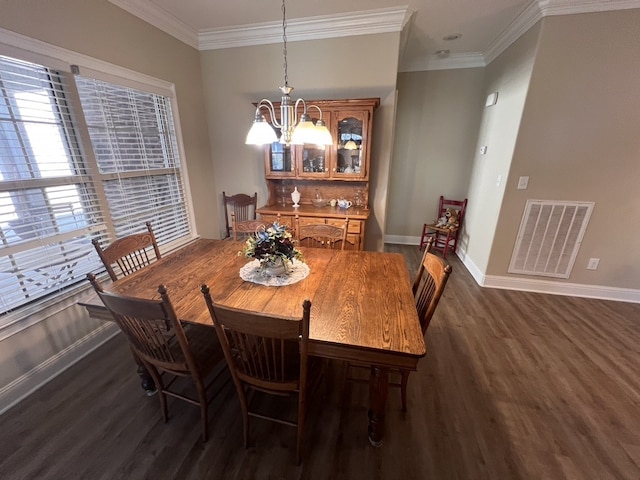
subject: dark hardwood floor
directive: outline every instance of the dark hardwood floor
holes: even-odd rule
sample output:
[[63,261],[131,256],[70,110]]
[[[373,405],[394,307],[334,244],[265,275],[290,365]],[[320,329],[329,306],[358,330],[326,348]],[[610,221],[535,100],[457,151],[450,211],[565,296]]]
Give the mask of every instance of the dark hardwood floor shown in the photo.
[[[403,479],[640,479],[640,305],[634,304],[479,288],[457,258],[449,258],[454,271],[426,337],[428,352],[409,380],[409,412],[401,414],[399,390],[390,390],[385,444],[379,449],[368,445],[366,430],[367,384],[345,383],[342,365],[332,364],[323,389],[314,396],[307,424],[303,465],[295,466],[295,431],[291,428],[254,419],[251,425],[249,450],[242,447],[242,423],[235,391],[226,374],[219,384],[220,393],[211,404],[209,442],[200,442],[199,409],[169,398],[169,423],[162,422],[157,398],[144,396],[126,343],[120,334],[0,417],[0,479]],[[405,253],[412,277],[421,256],[416,247],[389,245],[387,250]]]

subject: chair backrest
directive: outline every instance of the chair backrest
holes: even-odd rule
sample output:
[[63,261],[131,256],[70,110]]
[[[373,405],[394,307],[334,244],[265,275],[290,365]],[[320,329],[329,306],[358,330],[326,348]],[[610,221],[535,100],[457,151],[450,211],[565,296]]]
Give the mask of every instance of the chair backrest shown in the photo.
[[268,228],[271,224],[266,224],[260,220],[247,220],[241,221],[236,219],[234,212],[231,212],[231,217],[233,236],[234,240],[238,240],[249,236],[255,233],[256,231]]
[[236,221],[256,220],[257,196],[257,192],[252,196],[243,193],[228,196],[223,190],[223,198],[225,215],[226,229],[226,236],[229,237],[232,232],[232,225],[229,219],[231,211],[235,214]]
[[149,257],[150,249],[153,249],[156,259],[160,259],[161,255],[150,222],[146,222],[147,232],[129,235],[118,239],[104,249],[100,245],[98,239],[93,239],[92,242],[108,273],[112,281],[116,281],[118,277],[112,265],[117,265],[122,277],[130,274],[148,265],[153,261],[153,257]]
[[129,297],[104,291],[100,283],[93,274],[89,273],[87,277],[114,320],[126,336],[134,352],[143,360],[163,370],[180,375],[197,371],[197,366],[190,348],[183,328],[177,317],[164,285],[160,285],[158,289],[161,299],[157,300],[152,300]]
[[307,247],[326,248],[337,248],[344,250],[347,240],[347,236],[349,219],[347,218],[342,226],[333,225],[320,223],[314,224],[299,225],[299,221],[296,217],[296,237],[299,244]]
[[303,301],[302,318],[276,317],[256,312],[225,307],[213,302],[207,285],[202,285],[202,291],[221,345],[236,385],[241,382],[269,392],[300,392],[300,398],[304,395],[307,373],[309,326],[311,303],[308,299]]
[[431,247],[433,239],[431,237],[427,240],[427,244],[413,286],[413,290],[416,307],[421,325],[423,334],[425,333],[442,295],[452,269],[450,265],[446,264],[444,260],[429,251]]
[[439,201],[438,213],[437,218],[439,219],[445,216],[447,209],[450,208],[454,209],[458,211],[458,216],[457,218],[459,227],[462,227],[468,199],[466,198],[463,200],[447,199],[443,197],[445,196],[440,196]]

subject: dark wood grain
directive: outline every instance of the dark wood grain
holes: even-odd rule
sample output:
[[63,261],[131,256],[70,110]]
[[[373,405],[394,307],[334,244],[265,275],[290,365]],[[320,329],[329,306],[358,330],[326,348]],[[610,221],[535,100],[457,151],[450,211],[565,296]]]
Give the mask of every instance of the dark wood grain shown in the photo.
[[[576,479],[637,480],[640,476],[640,321],[640,304],[483,288],[478,286],[454,254],[446,257],[454,269],[426,336],[428,354],[420,362],[408,385],[409,412],[402,414],[400,395],[395,389],[389,393],[385,421],[387,432],[382,448],[372,448],[367,441],[366,418],[370,392],[366,385],[344,382],[341,362],[330,362],[325,379],[327,393],[311,397],[302,466],[294,465],[295,433],[289,427],[255,421],[251,435],[257,442],[243,449],[241,412],[235,389],[229,378],[210,406],[210,439],[205,445],[199,440],[200,416],[196,409],[177,400],[170,400],[171,418],[165,425],[160,417],[156,398],[149,398],[140,390],[126,340],[119,335],[68,369],[0,417],[0,476],[3,480],[116,479],[244,480],[263,479],[349,480],[362,478],[415,480]],[[387,246],[389,250],[403,253],[412,279],[423,254],[416,246]]]
[[271,287],[244,281],[239,277],[239,270],[249,260],[236,254],[243,246],[242,242],[199,240],[185,248],[166,257],[145,269],[116,282],[105,289],[118,293],[143,298],[158,299],[157,286],[164,283],[171,297],[178,316],[183,321],[211,325],[211,320],[200,290],[202,284],[208,284],[214,301],[224,306],[257,311],[276,316],[300,317],[303,299],[311,299],[313,306],[310,336],[311,347],[315,355],[322,356],[324,345],[346,346],[368,351],[370,359],[379,354],[381,365],[394,364],[393,357],[399,357],[398,364],[413,363],[414,369],[418,359],[425,355],[425,345],[415,307],[408,272],[402,255],[393,253],[347,251],[307,248],[300,248],[310,269],[310,275],[300,282],[283,287]]
[[236,254],[244,245],[240,242],[205,240],[201,239],[149,266],[106,287],[109,291],[139,298],[158,299],[157,285],[165,285],[171,297],[177,316],[182,321],[212,326],[211,317],[199,287],[206,283],[214,302],[224,307],[248,310],[278,317],[301,318],[301,303],[308,298],[314,306],[311,317],[309,344],[309,353],[314,356],[362,363],[378,367],[375,371],[377,380],[370,382],[369,437],[375,446],[382,445],[387,389],[377,388],[388,381],[388,368],[415,370],[419,358],[425,355],[426,350],[404,259],[401,254],[309,248],[300,247],[311,272],[306,278],[294,284],[280,287],[266,286],[242,280],[238,272],[248,259]]

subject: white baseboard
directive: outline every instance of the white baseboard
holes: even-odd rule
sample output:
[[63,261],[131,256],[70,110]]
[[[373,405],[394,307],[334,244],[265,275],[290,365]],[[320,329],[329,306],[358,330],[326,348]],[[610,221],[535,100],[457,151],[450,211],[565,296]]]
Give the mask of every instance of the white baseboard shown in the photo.
[[67,369],[120,332],[116,324],[111,322],[106,323],[92,332],[7,385],[0,389],[0,416],[23,399]]
[[[485,275],[459,245],[457,255],[478,284],[483,287],[523,291],[607,300],[634,303],[640,303],[640,290],[593,285],[560,282],[527,278],[521,278],[517,276],[507,276]],[[419,245],[420,237],[385,235],[385,243],[409,245]]]
[[389,235],[384,235],[384,243],[396,244],[409,245],[419,245],[421,237],[417,236],[411,236]]
[[604,286],[581,284],[558,282],[526,278],[522,278],[495,276],[485,276],[483,287],[506,289],[578,297],[634,303],[640,303],[640,290],[627,289]]

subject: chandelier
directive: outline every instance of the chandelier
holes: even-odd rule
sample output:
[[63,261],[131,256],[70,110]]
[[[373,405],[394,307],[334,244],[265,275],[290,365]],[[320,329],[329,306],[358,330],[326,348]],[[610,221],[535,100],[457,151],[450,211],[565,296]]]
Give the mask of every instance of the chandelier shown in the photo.
[[[293,89],[288,83],[287,59],[286,14],[285,0],[283,0],[282,5],[283,20],[282,25],[283,31],[284,85],[278,88],[282,94],[279,120],[275,113],[275,108],[272,102],[267,99],[261,99],[256,108],[254,120],[251,128],[246,137],[246,144],[261,145],[268,144],[279,141],[274,129],[261,112],[261,109],[266,109],[269,113],[272,125],[281,130],[280,143],[287,144],[302,144],[306,143],[320,145],[331,145],[333,141],[331,135],[322,119],[322,111],[317,105],[307,105],[303,98],[298,98],[294,104],[290,95]],[[314,124],[306,109],[316,108],[319,113],[319,120]],[[303,107],[303,112],[298,120],[297,110],[301,103]]]

